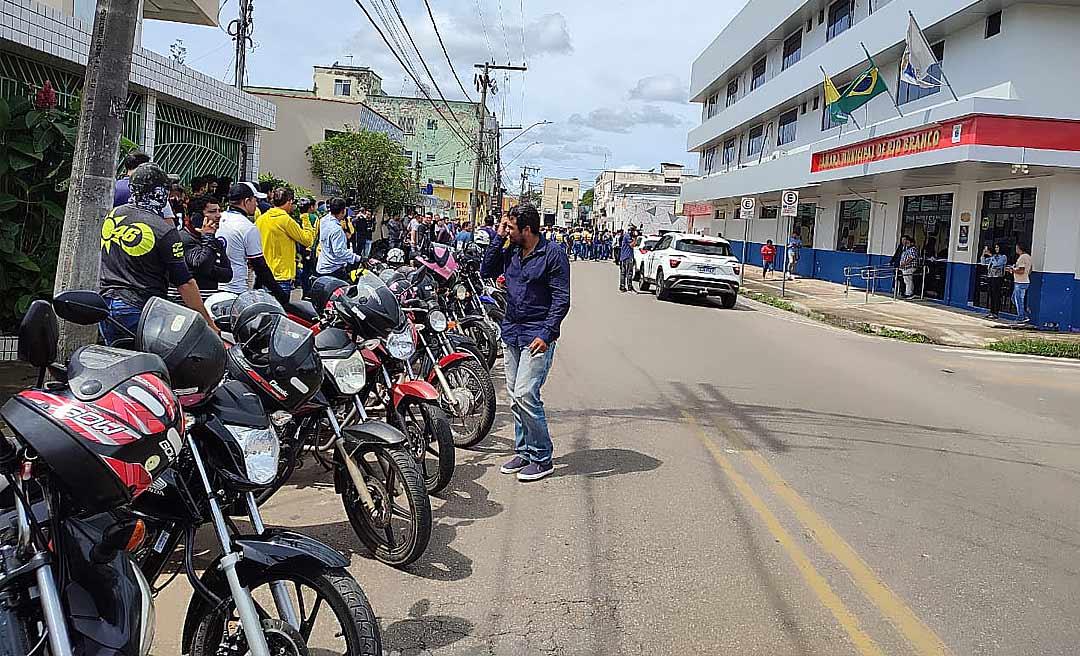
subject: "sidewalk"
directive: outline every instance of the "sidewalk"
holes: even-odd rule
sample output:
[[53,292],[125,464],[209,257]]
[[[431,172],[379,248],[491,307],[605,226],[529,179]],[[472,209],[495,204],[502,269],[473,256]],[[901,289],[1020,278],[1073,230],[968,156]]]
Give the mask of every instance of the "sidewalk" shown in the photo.
[[[791,304],[796,312],[841,327],[875,333],[898,331],[924,337],[934,344],[981,349],[1000,340],[1033,338],[1080,343],[1080,334],[1048,332],[1014,326],[1008,322],[986,320],[984,315],[928,301],[894,301],[890,292],[870,296],[868,304],[864,289],[852,287],[846,296],[843,284],[807,278],[797,278],[787,282],[785,300]],[[776,271],[770,280],[762,280],[760,267],[746,265],[743,292],[758,293],[780,298],[782,280]]]

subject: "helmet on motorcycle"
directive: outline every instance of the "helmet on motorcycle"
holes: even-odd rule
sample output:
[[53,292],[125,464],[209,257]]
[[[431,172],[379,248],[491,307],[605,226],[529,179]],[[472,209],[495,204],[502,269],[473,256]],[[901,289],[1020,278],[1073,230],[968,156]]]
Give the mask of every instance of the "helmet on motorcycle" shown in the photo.
[[263,290],[251,290],[238,296],[232,304],[231,313],[231,329],[239,344],[250,344],[253,340],[259,344],[251,344],[251,348],[261,349],[270,335],[274,317],[286,315],[283,309],[272,295]]
[[479,228],[474,231],[473,238],[473,242],[477,245],[485,248],[489,246],[491,242],[491,235],[485,228]]
[[219,329],[225,329],[222,323],[228,325],[231,320],[232,305],[238,297],[237,293],[225,291],[220,291],[211,295],[204,301],[204,305],[207,311]]
[[262,330],[256,339],[227,351],[227,367],[232,378],[252,383],[251,388],[260,395],[269,410],[281,409],[291,411],[308,401],[321,387],[323,376],[323,368],[315,346],[314,334],[307,328],[293,321],[283,314],[263,314],[264,319],[248,323],[263,323]]
[[169,372],[172,387],[179,396],[204,396],[220,383],[224,373],[224,343],[211,329],[201,314],[189,308],[155,297],[148,302],[141,313],[136,340],[136,350],[156,354],[163,360]]
[[347,318],[356,336],[368,339],[385,337],[404,322],[404,315],[396,296],[379,277],[369,273],[360,278],[356,286],[351,288],[344,294],[336,296],[331,301],[335,306],[340,316]]
[[403,250],[399,248],[391,248],[386,255],[386,261],[389,266],[394,267],[403,265],[405,261],[405,255]]
[[322,276],[313,281],[310,296],[310,300],[315,309],[320,315],[324,313],[331,299],[349,286],[347,282],[331,276]]

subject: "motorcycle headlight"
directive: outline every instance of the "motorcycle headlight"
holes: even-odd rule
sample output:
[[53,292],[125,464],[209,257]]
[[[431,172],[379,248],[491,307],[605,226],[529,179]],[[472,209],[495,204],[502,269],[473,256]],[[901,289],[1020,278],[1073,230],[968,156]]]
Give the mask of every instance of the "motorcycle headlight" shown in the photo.
[[149,656],[155,635],[156,615],[151,587],[140,569],[133,561],[128,561],[141,592],[140,607],[140,624],[139,656]]
[[454,293],[456,297],[460,302],[466,299],[468,295],[468,292],[465,286],[461,284],[459,284],[454,287]]
[[406,360],[412,357],[416,349],[410,327],[403,331],[392,333],[386,340],[386,346],[392,357],[401,360]]
[[436,310],[429,313],[428,320],[429,327],[434,331],[439,333],[447,331],[448,326],[448,319],[444,313]]
[[366,383],[366,365],[361,352],[357,351],[347,358],[341,359],[332,359],[324,358],[322,361],[326,370],[330,373],[341,392],[347,395],[353,395],[359,393],[364,387]]
[[278,471],[279,449],[279,440],[273,428],[255,428],[232,426],[227,426],[228,429],[240,447],[243,453],[245,469],[249,480],[256,485],[268,485],[273,481]]

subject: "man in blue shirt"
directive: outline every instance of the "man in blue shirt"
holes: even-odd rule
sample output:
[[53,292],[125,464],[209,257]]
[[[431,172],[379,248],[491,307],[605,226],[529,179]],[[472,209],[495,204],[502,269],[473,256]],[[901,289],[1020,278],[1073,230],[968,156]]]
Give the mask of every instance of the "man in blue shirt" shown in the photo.
[[485,252],[481,270],[484,277],[497,278],[504,275],[508,301],[502,328],[507,386],[515,423],[515,457],[501,467],[503,474],[517,473],[518,481],[538,480],[552,473],[552,446],[541,396],[541,388],[552,365],[556,342],[560,335],[562,322],[570,310],[570,267],[566,252],[540,236],[540,216],[534,205],[524,204],[513,208],[499,226],[496,238]]
[[632,285],[634,270],[634,258],[633,254],[634,242],[637,236],[636,227],[630,226],[623,234],[620,240],[619,253],[620,269],[621,273],[620,280],[620,292],[635,292]]
[[327,275],[336,277],[349,282],[349,271],[363,259],[349,247],[348,239],[342,226],[342,221],[346,219],[347,206],[345,199],[335,198],[330,201],[329,208],[330,215],[323,217],[320,221],[319,247],[320,251],[316,268],[316,273],[321,276]]

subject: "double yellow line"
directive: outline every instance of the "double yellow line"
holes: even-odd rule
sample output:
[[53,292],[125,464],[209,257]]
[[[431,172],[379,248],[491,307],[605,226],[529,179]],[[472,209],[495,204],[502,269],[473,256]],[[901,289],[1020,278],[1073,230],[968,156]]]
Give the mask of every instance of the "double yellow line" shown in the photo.
[[[942,640],[914,614],[910,607],[878,577],[855,551],[771,466],[758,452],[741,448],[740,453],[761,477],[775,496],[783,502],[805,528],[813,532],[820,547],[845,568],[854,583],[905,638],[919,656],[950,656],[950,652]],[[860,654],[864,656],[884,656],[882,649],[861,626],[858,617],[854,615],[814,566],[805,552],[743,476],[738,472],[724,451],[694,417],[684,411],[683,415],[710,454],[731,481],[738,492],[759,516],[773,537],[789,556],[807,585],[840,624]],[[741,438],[732,432],[729,436],[735,444],[742,444]]]

